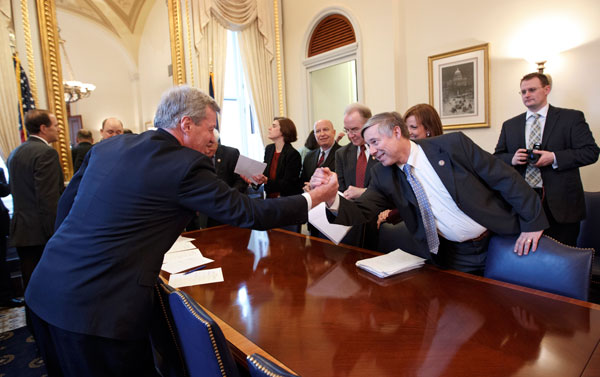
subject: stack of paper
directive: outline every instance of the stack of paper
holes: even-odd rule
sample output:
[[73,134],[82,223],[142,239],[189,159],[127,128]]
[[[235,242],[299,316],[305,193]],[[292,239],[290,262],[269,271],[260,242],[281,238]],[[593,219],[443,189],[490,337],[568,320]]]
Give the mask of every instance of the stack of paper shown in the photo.
[[221,267],[212,269],[195,271],[181,274],[170,274],[169,285],[175,288],[179,288],[183,287],[190,286],[220,282],[224,281]]
[[174,243],[169,251],[164,255],[163,264],[161,269],[171,274],[180,272],[198,266],[213,262],[213,260],[205,257],[202,254],[190,240],[189,238],[179,236],[181,237]]
[[356,266],[361,268],[381,278],[383,278],[407,271],[423,266],[425,259],[405,252],[399,249],[398,249],[387,254],[371,258],[360,260],[356,262]]

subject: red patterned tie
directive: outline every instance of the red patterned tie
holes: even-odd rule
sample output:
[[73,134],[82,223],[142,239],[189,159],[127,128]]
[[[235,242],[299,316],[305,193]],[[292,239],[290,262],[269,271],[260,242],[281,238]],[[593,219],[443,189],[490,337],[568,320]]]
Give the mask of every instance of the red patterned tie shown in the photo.
[[365,174],[367,163],[365,152],[365,146],[363,145],[361,146],[360,147],[360,152],[357,160],[356,167],[356,186],[362,188],[364,187],[364,182]]
[[325,152],[323,151],[321,151],[320,157],[317,164],[317,167],[319,167],[323,164],[325,155]]

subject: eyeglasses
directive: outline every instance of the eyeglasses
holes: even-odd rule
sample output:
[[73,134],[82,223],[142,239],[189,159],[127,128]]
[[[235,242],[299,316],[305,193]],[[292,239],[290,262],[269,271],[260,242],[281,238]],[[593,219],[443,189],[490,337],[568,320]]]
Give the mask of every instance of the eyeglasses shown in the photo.
[[346,133],[347,134],[354,134],[352,135],[360,134],[361,128],[357,128],[349,129],[344,128],[344,130]]
[[538,90],[542,88],[540,87],[536,87],[534,88],[530,88],[522,90],[519,91],[519,94],[524,95],[527,93],[532,94],[536,92]]

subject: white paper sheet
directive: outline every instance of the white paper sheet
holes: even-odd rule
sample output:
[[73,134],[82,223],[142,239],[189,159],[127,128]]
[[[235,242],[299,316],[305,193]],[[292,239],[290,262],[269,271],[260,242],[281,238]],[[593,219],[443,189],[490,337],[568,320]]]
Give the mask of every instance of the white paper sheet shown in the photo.
[[197,248],[194,244],[189,241],[176,241],[167,252],[168,253],[172,253],[187,250],[191,250],[193,249],[197,250]]
[[187,250],[176,252],[166,253],[164,256],[163,260],[163,264],[165,264],[189,258],[198,256],[202,256],[202,255],[198,249],[193,249],[191,250]]
[[351,226],[347,226],[335,224],[332,224],[328,221],[326,213],[326,204],[323,202],[318,205],[310,210],[308,214],[309,222],[328,238],[337,245],[344,237],[351,228]]
[[256,160],[254,160],[242,155],[240,155],[234,170],[235,173],[242,175],[246,177],[256,184],[256,182],[251,177],[263,173],[265,168],[266,168],[267,164]]
[[383,278],[420,267],[425,263],[425,259],[405,252],[400,249],[396,249],[390,253],[375,257],[357,261],[355,265],[379,277]]
[[172,274],[178,273],[182,271],[209,263],[214,261],[212,259],[206,258],[200,253],[198,253],[195,255],[184,258],[171,261],[162,265],[162,270]]
[[197,271],[187,274],[173,274],[170,276],[169,283],[172,287],[177,288],[196,285],[206,284],[225,281],[224,280],[221,268],[213,268],[215,269],[201,270]]

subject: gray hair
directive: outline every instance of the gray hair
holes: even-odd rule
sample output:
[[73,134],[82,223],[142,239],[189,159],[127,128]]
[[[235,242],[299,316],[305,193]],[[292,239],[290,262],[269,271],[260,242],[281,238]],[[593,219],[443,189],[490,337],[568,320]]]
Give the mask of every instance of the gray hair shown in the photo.
[[377,114],[369,119],[366,124],[362,127],[361,131],[361,135],[364,139],[364,132],[372,126],[379,125],[378,130],[379,134],[388,136],[389,137],[393,136],[393,131],[396,126],[400,128],[402,137],[409,138],[409,134],[408,129],[405,123],[400,114],[394,111],[395,112],[386,112]]
[[345,116],[354,112],[358,112],[358,113],[365,121],[371,118],[372,114],[371,110],[366,106],[362,104],[358,103],[351,103],[345,108],[344,112],[344,116]]
[[158,128],[170,129],[175,128],[180,121],[185,116],[190,117],[194,123],[199,124],[206,116],[206,108],[209,107],[216,113],[220,113],[220,109],[214,99],[205,93],[195,88],[184,85],[172,88],[163,94],[155,115],[154,126]]

